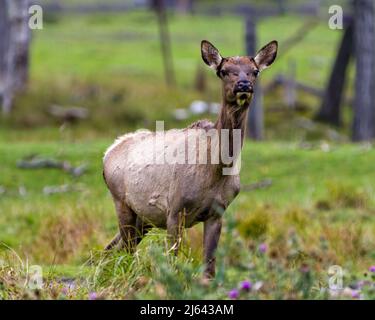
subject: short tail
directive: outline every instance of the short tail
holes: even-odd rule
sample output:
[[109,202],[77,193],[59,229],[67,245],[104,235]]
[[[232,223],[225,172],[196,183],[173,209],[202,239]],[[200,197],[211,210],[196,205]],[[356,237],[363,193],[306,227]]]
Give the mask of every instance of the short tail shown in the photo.
[[120,233],[118,233],[105,248],[104,250],[110,250],[114,248],[121,240],[122,239]]

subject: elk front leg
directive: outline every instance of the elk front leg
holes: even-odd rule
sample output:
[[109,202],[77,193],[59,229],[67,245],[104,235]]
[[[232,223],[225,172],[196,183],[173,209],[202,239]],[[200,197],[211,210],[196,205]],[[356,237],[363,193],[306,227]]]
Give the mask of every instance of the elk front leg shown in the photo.
[[213,278],[215,275],[215,265],[216,261],[215,257],[215,253],[219,240],[221,231],[222,223],[221,217],[212,217],[204,222],[204,252],[205,270],[204,274],[205,278]]

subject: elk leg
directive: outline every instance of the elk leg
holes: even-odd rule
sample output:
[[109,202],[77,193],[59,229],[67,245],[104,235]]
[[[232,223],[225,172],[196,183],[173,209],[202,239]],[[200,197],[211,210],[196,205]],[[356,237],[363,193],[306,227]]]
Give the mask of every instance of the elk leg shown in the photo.
[[136,222],[136,244],[138,245],[141,241],[143,238],[151,228],[151,225],[146,223],[140,218],[137,215]]
[[135,251],[136,243],[136,220],[137,216],[124,202],[115,200],[115,204],[117,213],[120,233],[122,239],[121,244],[121,248],[125,248],[129,252],[131,253]]
[[183,224],[181,211],[176,213],[172,213],[168,215],[167,222],[167,231],[170,244],[170,247],[174,254],[175,255],[177,256],[179,247],[181,243],[182,232],[182,224]]
[[215,252],[219,241],[221,230],[222,224],[221,217],[212,217],[204,222],[204,253],[205,269],[204,276],[207,278],[213,278],[215,275],[215,263],[216,265]]

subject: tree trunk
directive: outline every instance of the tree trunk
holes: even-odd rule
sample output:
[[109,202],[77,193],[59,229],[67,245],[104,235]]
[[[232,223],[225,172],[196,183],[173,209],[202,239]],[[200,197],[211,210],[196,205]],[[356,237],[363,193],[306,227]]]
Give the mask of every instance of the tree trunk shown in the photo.
[[8,0],[9,14],[11,25],[11,45],[13,57],[14,69],[14,78],[13,82],[14,90],[20,91],[26,88],[28,78],[29,62],[29,52],[30,30],[28,26],[28,16],[29,0]]
[[9,38],[9,27],[7,11],[8,12],[7,6],[7,2],[4,0],[0,0],[0,82],[1,80],[4,75],[6,63],[5,64],[6,59],[8,46]]
[[[255,140],[263,140],[263,134],[264,120],[262,102],[262,93],[259,81],[259,78],[256,85],[254,89],[254,94],[253,99],[250,105],[250,110],[248,118],[247,132],[247,136]],[[252,56],[256,53],[256,26],[254,16],[250,8],[246,16],[246,35],[245,33],[246,41],[246,54]]]
[[164,0],[153,0],[152,5],[157,14],[158,18],[159,28],[160,41],[163,59],[166,84],[169,86],[174,86],[176,82],[175,77],[173,65],[172,53],[170,37],[168,27],[166,7],[165,6]]
[[0,50],[0,92],[2,109],[4,114],[10,113],[12,107],[14,94],[18,91],[24,90],[26,86],[28,78],[29,56],[29,47],[30,31],[28,27],[28,0],[0,0],[0,35],[1,39]]
[[352,137],[354,141],[368,141],[375,137],[375,48],[375,22],[374,5],[373,0],[354,0],[355,27],[354,39],[355,43],[356,67],[355,90],[353,132]]
[[347,66],[348,66],[352,53],[353,45],[353,24],[351,21],[345,30],[332,71],[322,102],[319,112],[316,114],[315,119],[319,121],[329,123],[337,126],[341,125],[341,116],[340,109],[345,82]]
[[10,102],[7,83],[8,73],[8,59],[9,39],[10,27],[8,17],[8,9],[6,0],[0,0],[0,104],[4,113],[9,109]]
[[284,102],[289,109],[295,109],[297,99],[297,95],[296,91],[297,87],[296,79],[296,64],[295,60],[290,59],[288,63],[288,75],[287,75],[284,87]]

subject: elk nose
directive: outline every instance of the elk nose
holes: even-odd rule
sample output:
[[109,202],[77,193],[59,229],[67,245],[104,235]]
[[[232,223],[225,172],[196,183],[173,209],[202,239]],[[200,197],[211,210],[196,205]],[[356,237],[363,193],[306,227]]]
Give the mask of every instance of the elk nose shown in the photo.
[[251,81],[244,80],[240,80],[242,81],[238,81],[235,88],[235,92],[253,92],[253,88],[250,82]]

